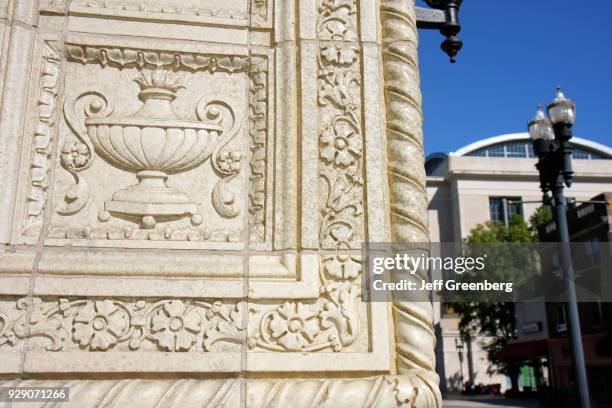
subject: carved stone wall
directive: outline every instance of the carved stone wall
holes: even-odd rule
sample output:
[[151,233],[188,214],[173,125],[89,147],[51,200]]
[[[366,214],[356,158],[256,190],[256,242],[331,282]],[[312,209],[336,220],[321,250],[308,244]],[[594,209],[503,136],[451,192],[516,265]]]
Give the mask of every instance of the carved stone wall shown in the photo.
[[70,407],[226,406],[441,407],[434,366],[430,303],[365,303],[360,295],[360,249],[362,241],[420,241],[427,238],[416,31],[413,0],[9,0],[0,2],[0,244],[0,385],[70,386]]

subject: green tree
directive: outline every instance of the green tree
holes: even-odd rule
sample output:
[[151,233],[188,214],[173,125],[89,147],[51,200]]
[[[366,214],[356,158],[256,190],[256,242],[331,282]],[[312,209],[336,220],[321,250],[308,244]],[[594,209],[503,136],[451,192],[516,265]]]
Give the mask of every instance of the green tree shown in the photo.
[[535,211],[529,219],[529,228],[532,234],[534,241],[538,241],[538,227],[552,220],[553,216],[551,209],[549,206],[542,205]]
[[[489,281],[504,282],[513,282],[516,288],[529,282],[537,272],[537,260],[530,248],[525,245],[516,245],[516,243],[527,243],[535,241],[537,236],[520,215],[514,215],[507,226],[502,223],[486,222],[475,227],[464,241],[466,254],[475,257],[486,255],[487,259],[485,270],[479,272],[465,273],[458,280],[464,282],[482,281],[483,272]],[[472,333],[478,333],[487,337],[489,341],[483,346],[491,363],[489,373],[496,372],[506,374],[511,378],[513,390],[518,390],[518,364],[499,359],[499,353],[509,341],[517,336],[514,302],[498,302],[482,297],[454,301],[449,304],[460,317],[459,327],[462,337],[469,342]]]

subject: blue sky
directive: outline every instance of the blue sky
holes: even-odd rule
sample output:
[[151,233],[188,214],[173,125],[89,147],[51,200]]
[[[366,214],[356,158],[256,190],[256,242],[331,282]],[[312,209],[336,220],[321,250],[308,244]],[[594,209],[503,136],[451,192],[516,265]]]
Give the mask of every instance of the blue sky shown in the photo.
[[[459,36],[465,42],[456,64],[450,64],[439,46],[444,37],[436,30],[420,30],[420,61],[423,98],[425,150],[427,154],[437,151],[452,151],[464,145],[480,139],[501,134],[525,131],[527,121],[533,116],[537,103],[547,104],[553,97],[557,84],[561,84],[567,96],[576,102],[577,112],[575,135],[612,146],[612,44],[610,26],[612,0],[558,0],[516,1],[464,0],[460,15],[462,30]],[[417,5],[423,5],[423,0],[417,0]]]

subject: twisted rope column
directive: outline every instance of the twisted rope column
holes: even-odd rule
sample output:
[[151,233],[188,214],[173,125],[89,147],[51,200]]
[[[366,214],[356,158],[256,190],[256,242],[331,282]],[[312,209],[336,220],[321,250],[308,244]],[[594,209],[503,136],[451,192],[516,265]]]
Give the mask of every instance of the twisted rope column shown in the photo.
[[[356,408],[427,407],[432,406],[419,403],[419,395],[414,393],[406,395],[400,387],[398,377],[377,376],[368,378],[330,379],[287,379],[267,380],[247,379],[247,395],[244,404],[240,401],[240,385],[238,379],[98,379],[50,380],[46,379],[0,382],[1,387],[68,387],[70,402],[56,404],[68,408],[121,408],[125,407],[138,408],[195,408],[206,407],[291,408]],[[29,403],[27,407],[38,408],[50,407],[50,402]],[[0,408],[8,408],[14,405],[0,402]]]
[[[426,220],[428,200],[425,185],[424,156],[422,137],[422,120],[417,51],[418,38],[417,33],[414,0],[381,0],[381,16],[383,49],[384,89],[386,109],[386,130],[392,242],[430,242]],[[392,306],[395,330],[396,358],[399,386],[407,395],[413,395],[414,407],[441,407],[441,399],[435,367],[435,335],[432,328],[433,311],[430,301],[424,296],[416,302],[394,301]],[[419,280],[427,278],[421,275],[414,278]]]

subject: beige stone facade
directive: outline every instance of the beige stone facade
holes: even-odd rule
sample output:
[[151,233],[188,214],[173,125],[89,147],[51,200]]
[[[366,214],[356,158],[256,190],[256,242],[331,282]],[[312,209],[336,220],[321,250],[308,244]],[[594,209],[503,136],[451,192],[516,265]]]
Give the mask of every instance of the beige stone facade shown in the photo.
[[71,407],[396,407],[440,407],[430,302],[364,303],[360,293],[360,246],[363,241],[420,241],[428,239],[414,0],[0,0],[1,93],[0,130],[0,373],[1,386],[69,386]]

